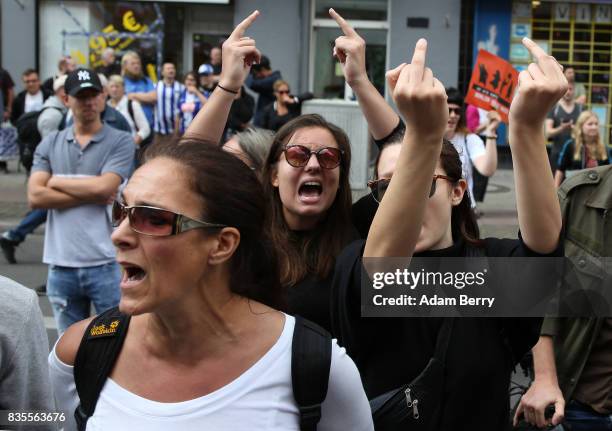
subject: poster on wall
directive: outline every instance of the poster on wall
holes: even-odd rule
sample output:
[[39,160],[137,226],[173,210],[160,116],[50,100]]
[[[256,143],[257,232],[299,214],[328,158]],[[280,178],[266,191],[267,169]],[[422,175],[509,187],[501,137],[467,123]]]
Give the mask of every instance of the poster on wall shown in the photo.
[[599,4],[595,6],[595,22],[599,24],[607,24],[612,23],[612,5]]
[[504,0],[492,2],[484,0],[477,0],[475,11],[474,24],[474,48],[473,57],[476,58],[479,50],[485,50],[497,56],[508,59],[510,42],[511,28],[512,1],[508,0]]
[[570,22],[571,7],[570,3],[562,2],[554,2],[554,20],[558,22]]
[[510,105],[518,83],[518,73],[511,64],[503,59],[484,50],[480,50],[474,67],[465,102],[472,105],[482,108],[488,111],[495,110],[500,114],[503,122],[508,123],[508,117]]

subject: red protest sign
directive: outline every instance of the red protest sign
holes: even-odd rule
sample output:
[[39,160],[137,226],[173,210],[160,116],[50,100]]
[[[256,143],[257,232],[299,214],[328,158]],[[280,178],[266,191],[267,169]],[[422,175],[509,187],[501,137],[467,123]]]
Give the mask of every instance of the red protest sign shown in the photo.
[[518,73],[511,64],[501,58],[483,49],[479,50],[477,58],[470,82],[468,91],[465,102],[487,110],[496,110],[500,115],[503,122],[507,123],[510,105],[515,91],[518,84]]

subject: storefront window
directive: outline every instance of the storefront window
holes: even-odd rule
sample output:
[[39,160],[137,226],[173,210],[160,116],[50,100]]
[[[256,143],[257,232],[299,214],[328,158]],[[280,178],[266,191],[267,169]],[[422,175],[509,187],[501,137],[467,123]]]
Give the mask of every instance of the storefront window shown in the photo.
[[362,20],[383,21],[387,21],[387,0],[316,0],[315,5],[315,18],[320,19],[325,19],[329,18],[328,12],[329,8],[333,8],[347,20]]
[[380,93],[384,95],[386,62],[388,21],[386,21],[388,4],[387,0],[353,0],[318,0],[314,3],[313,12],[313,35],[311,49],[311,88],[316,97],[325,98],[352,98],[348,95],[340,63],[332,55],[335,39],[342,34],[335,21],[329,17],[328,10],[331,6],[350,22],[366,42],[366,65],[368,76]]
[[558,2],[542,2],[535,6],[531,2],[514,1],[513,11],[523,11],[512,15],[513,30],[511,44],[511,60],[517,69],[524,69],[530,60],[529,56],[520,45],[521,35],[514,31],[515,28],[526,28],[530,30],[532,39],[542,46],[562,64],[566,66],[572,65],[576,72],[576,82],[585,85],[587,100],[586,107],[597,114],[602,125],[602,136],[608,145],[610,141],[610,93],[612,70],[612,5]]

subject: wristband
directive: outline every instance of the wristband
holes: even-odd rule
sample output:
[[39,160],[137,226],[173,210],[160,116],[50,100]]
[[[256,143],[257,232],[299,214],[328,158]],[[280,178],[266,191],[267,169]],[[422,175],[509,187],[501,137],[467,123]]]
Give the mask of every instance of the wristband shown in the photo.
[[487,139],[497,139],[497,135],[489,135],[484,137]]
[[238,91],[231,90],[222,86],[219,84],[217,84],[217,87],[220,88],[225,91],[232,94],[237,95],[238,93]]

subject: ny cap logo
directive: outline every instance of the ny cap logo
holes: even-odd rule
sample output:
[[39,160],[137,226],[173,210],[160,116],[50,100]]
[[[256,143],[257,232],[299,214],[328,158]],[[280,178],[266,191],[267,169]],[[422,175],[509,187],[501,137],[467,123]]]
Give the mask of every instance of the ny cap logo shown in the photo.
[[78,77],[79,81],[88,81],[91,79],[90,76],[89,72],[85,70],[82,70],[78,72]]

